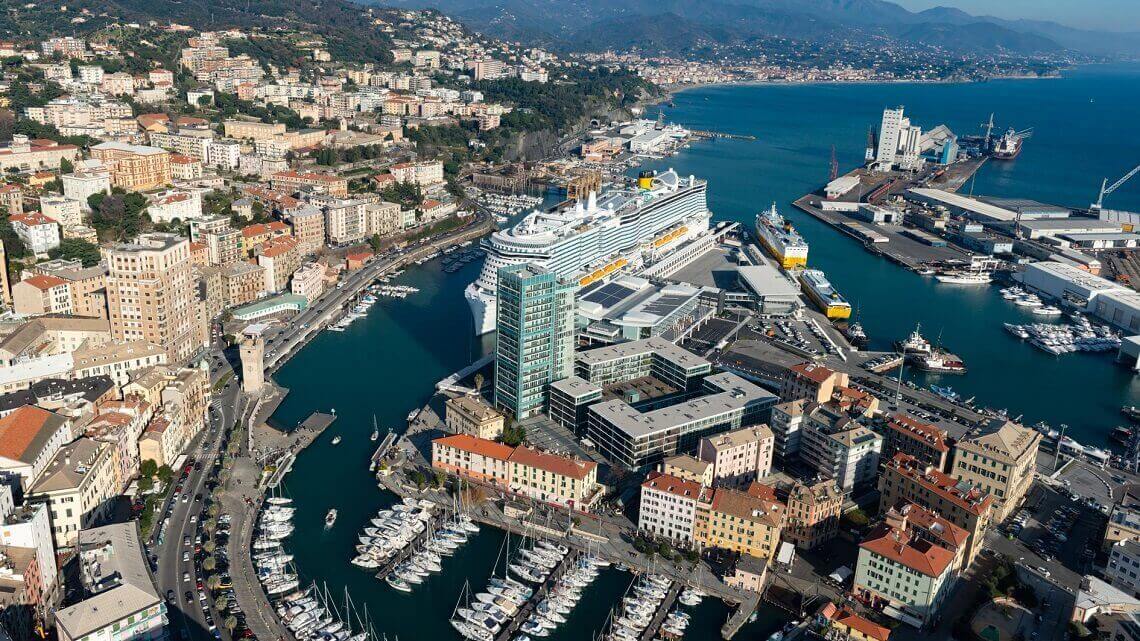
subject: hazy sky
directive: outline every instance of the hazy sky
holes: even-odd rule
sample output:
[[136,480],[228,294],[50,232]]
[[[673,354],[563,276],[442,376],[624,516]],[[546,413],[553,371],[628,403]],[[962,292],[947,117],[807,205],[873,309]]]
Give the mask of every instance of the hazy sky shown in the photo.
[[1140,31],[1140,0],[893,0],[899,4],[913,10],[920,10],[936,6],[948,6],[955,7],[976,15],[991,15],[1003,18],[1027,18],[1051,20],[1074,27],[1123,31]]

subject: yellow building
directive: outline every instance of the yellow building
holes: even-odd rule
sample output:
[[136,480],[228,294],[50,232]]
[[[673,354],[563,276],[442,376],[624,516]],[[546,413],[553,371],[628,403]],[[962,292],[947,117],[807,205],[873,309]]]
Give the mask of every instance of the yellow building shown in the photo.
[[477,398],[465,395],[447,400],[445,407],[445,421],[449,430],[457,434],[468,434],[483,439],[495,439],[502,435],[504,424],[504,416],[499,412]]
[[1008,420],[995,419],[978,435],[959,441],[954,447],[952,474],[955,478],[968,483],[990,494],[995,500],[993,519],[999,522],[1004,521],[1013,511],[1024,497],[1032,484],[1037,454],[1042,436],[1037,431],[1025,428]]
[[173,178],[170,162],[171,155],[168,151],[155,147],[128,144],[116,142],[105,142],[91,147],[92,157],[101,161],[110,170],[112,185],[131,191],[141,191],[169,184]]
[[728,488],[716,488],[711,501],[704,510],[698,510],[695,537],[701,546],[721,548],[756,557],[768,561],[773,558],[778,548],[785,515],[785,507],[777,501]]
[[523,446],[516,447],[510,458],[510,487],[512,491],[542,502],[584,510],[599,496],[597,481],[597,463],[546,453]]

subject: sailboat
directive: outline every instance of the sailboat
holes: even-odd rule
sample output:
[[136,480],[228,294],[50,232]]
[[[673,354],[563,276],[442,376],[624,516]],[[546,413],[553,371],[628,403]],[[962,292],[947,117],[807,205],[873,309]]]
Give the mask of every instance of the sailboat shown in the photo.
[[377,424],[375,414],[372,418],[373,420],[373,426],[374,428],[372,434],[371,432],[370,440],[374,442],[379,439],[379,432]]

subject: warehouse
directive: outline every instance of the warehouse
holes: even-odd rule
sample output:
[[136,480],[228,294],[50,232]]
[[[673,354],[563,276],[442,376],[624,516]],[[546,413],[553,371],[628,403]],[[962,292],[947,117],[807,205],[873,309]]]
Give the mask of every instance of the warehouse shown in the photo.
[[1021,237],[1033,240],[1044,237],[1056,237],[1067,234],[1098,233],[1117,233],[1122,231],[1121,223],[1107,221],[1091,218],[1068,218],[1060,219],[1023,220],[1019,224]]
[[751,293],[757,309],[762,314],[781,316],[791,315],[801,306],[800,297],[800,288],[775,268],[765,263],[738,267],[738,282],[742,289]]
[[1092,311],[1095,299],[1103,294],[1121,290],[1121,286],[1111,281],[1091,274],[1074,266],[1053,261],[1042,261],[1028,265],[1022,275],[1022,281],[1025,286],[1050,298],[1064,301],[1084,311]]

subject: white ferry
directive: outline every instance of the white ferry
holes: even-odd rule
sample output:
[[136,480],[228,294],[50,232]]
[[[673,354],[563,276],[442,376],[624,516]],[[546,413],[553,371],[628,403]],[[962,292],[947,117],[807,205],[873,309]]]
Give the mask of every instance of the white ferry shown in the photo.
[[757,215],[755,224],[757,237],[761,245],[774,257],[780,262],[781,267],[788,269],[806,266],[809,248],[808,244],[783,216],[777,212],[776,206],[774,202],[770,209],[763,211]]
[[711,215],[706,202],[707,183],[692,176],[681,178],[672,169],[658,174],[643,172],[634,188],[614,189],[599,197],[592,192],[586,202],[548,212],[533,211],[511,228],[495,232],[480,244],[486,251],[486,259],[480,275],[464,292],[472,311],[478,335],[494,331],[496,319],[496,294],[498,270],[512,264],[533,263],[554,271],[564,277],[576,279],[583,286],[655,260],[708,230]]

